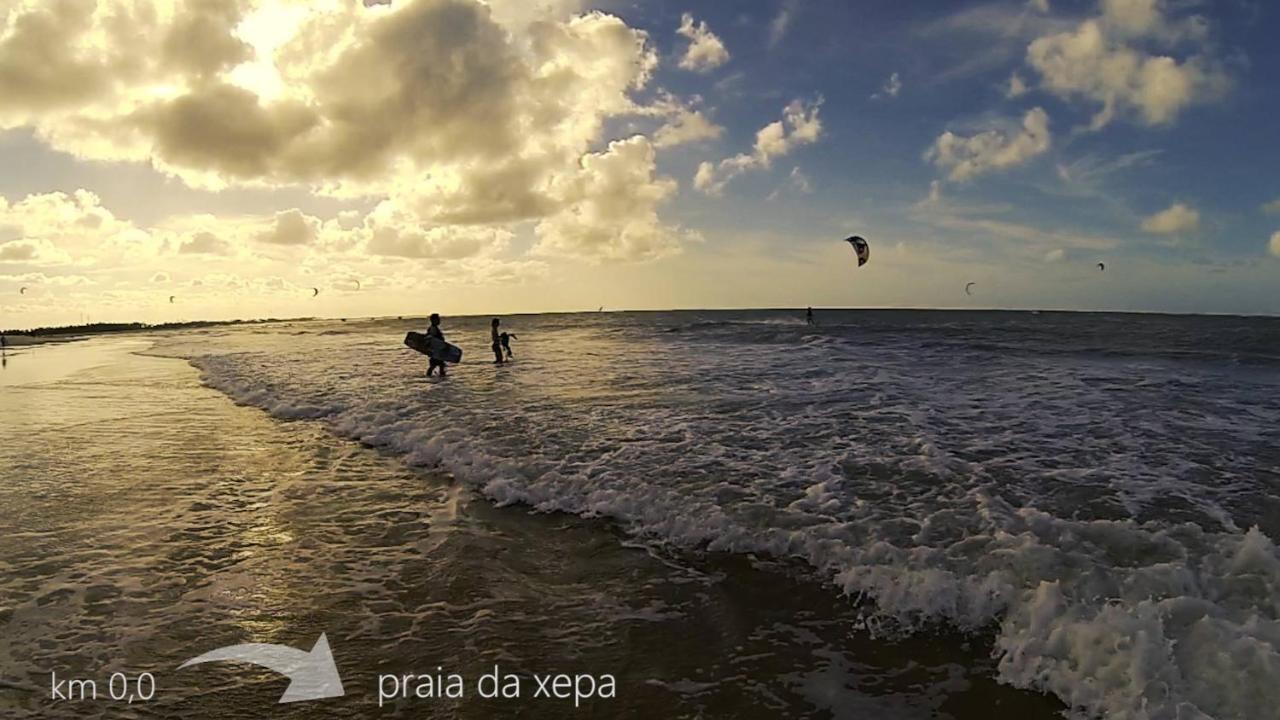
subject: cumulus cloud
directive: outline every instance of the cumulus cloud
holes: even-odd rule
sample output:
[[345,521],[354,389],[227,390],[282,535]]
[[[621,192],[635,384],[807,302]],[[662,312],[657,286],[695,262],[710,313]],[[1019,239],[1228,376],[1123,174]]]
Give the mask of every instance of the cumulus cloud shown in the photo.
[[1199,227],[1200,217],[1199,212],[1182,203],[1176,203],[1168,208],[1144,219],[1141,225],[1142,230],[1148,233],[1171,235],[1195,231]]
[[1063,248],[1056,248],[1047,252],[1044,257],[1045,262],[1054,263],[1062,261],[1065,257],[1066,253]]
[[659,219],[656,209],[677,190],[676,180],[656,176],[655,149],[645,136],[634,136],[628,139],[610,143],[605,151],[584,156],[581,171],[557,188],[557,192],[568,201],[565,211],[544,220],[536,226],[537,244],[534,250],[540,254],[577,256],[598,260],[650,260],[679,252],[683,240],[696,239],[693,235],[664,225]]
[[33,262],[38,256],[39,249],[34,242],[20,240],[0,244],[0,262]]
[[1262,211],[1267,214],[1280,214],[1280,197],[1262,206]]
[[1280,258],[1280,231],[1273,233],[1269,242],[1269,251],[1272,256]]
[[368,251],[375,255],[406,258],[444,260],[454,260],[472,257],[505,247],[510,237],[510,232],[493,228],[458,226],[439,226],[427,228],[402,228],[391,225],[374,227],[368,243]]
[[0,258],[13,262],[23,261],[44,266],[79,265],[111,259],[118,261],[133,260],[153,254],[161,248],[158,240],[127,221],[120,220],[104,207],[96,195],[83,189],[70,194],[59,192],[30,195],[14,202],[0,196],[0,227],[12,228],[21,240],[16,244],[9,244],[0,249]]
[[679,68],[697,72],[708,72],[728,62],[730,55],[721,39],[710,30],[705,22],[696,22],[691,13],[684,13],[677,33],[689,40],[689,45],[679,63]]
[[664,148],[683,144],[717,139],[722,135],[724,128],[716,124],[700,111],[681,107],[673,113],[671,120],[658,129],[654,135],[654,146],[660,148]]
[[179,246],[178,251],[181,254],[225,255],[231,252],[231,245],[211,232],[205,231],[200,231],[193,234]]
[[932,147],[925,153],[925,160],[948,172],[948,180],[961,182],[986,173],[1010,168],[1023,164],[1047,151],[1051,145],[1048,114],[1038,106],[1027,113],[1018,128],[991,129],[969,136],[962,136],[948,131],[939,136]]
[[258,235],[256,239],[262,242],[276,245],[295,246],[308,244],[315,240],[319,221],[307,215],[296,209],[276,213],[272,227]]
[[[403,0],[393,3],[336,2],[282,5],[241,0],[134,0],[126,3],[66,1],[0,3],[0,130],[26,126],[51,147],[85,159],[146,162],[197,187],[305,185],[325,194],[393,202],[425,224],[488,224],[547,219],[577,202],[552,191],[579,175],[584,158],[599,147],[608,119],[651,112],[632,98],[648,84],[659,61],[646,33],[607,13],[579,11],[577,0],[530,3],[511,0]],[[722,131],[702,112],[674,100],[663,107],[669,122],[654,136],[661,147],[714,138]],[[690,20],[681,26],[691,43],[687,59],[699,70],[722,63],[729,55],[705,24]],[[311,241],[297,215],[278,218],[275,231],[260,239],[285,245]]]
[[1100,0],[1100,15],[1083,20],[1074,30],[1047,35],[1034,40],[1027,49],[1027,62],[1041,77],[1041,87],[1065,99],[1082,98],[1101,106],[1090,124],[1095,130],[1108,124],[1120,113],[1132,113],[1146,125],[1169,124],[1189,106],[1219,98],[1230,84],[1222,65],[1208,52],[1206,22],[1197,15],[1178,20],[1171,18],[1160,0]]
[[819,113],[821,100],[811,103],[795,100],[784,109],[782,120],[771,123],[758,131],[752,151],[721,160],[718,164],[704,161],[699,166],[694,181],[696,189],[709,194],[719,194],[732,179],[748,171],[770,168],[774,159],[787,155],[797,147],[817,142],[822,136],[823,128]]

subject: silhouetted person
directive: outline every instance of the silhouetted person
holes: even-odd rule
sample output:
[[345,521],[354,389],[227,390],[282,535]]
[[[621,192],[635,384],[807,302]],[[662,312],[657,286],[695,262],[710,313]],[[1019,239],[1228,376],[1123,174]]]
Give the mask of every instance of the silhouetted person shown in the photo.
[[[425,333],[428,338],[437,338],[441,343],[446,342],[440,326],[440,316],[434,312],[430,317],[430,326]],[[446,366],[445,362],[434,355],[429,355],[429,365],[426,376],[431,377],[434,370],[438,368],[440,377],[442,378],[446,377]]]
[[815,326],[816,322],[814,316],[813,308],[808,306],[806,313],[806,323],[811,326]]
[[501,346],[507,360],[513,359],[513,353],[510,346],[510,340],[519,338],[514,334],[505,332],[501,332],[499,336]]
[[495,364],[504,364],[503,352],[499,330],[500,321],[499,318],[493,318],[491,324],[491,346],[495,356]]

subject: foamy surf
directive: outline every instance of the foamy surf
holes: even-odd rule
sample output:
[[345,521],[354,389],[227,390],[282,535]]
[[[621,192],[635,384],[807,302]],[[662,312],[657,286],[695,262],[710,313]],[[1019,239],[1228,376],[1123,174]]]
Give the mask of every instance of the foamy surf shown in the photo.
[[[681,547],[800,558],[858,604],[869,625],[883,632],[917,632],[937,623],[993,634],[1002,682],[1052,692],[1080,714],[1125,718],[1260,718],[1280,707],[1280,560],[1274,547],[1277,409],[1263,399],[1276,388],[1273,368],[1242,367],[1229,351],[1188,362],[1166,345],[1135,346],[1135,332],[1112,329],[1127,345],[1098,351],[1092,327],[1070,352],[1079,317],[1021,329],[998,320],[897,314],[896,323],[868,324],[855,313],[841,327],[794,328],[772,316],[698,317],[526,318],[515,366],[462,365],[445,384],[421,384],[419,359],[395,347],[398,323],[366,324],[348,336],[226,337],[169,344],[163,351],[188,356],[209,386],[282,419],[319,421],[342,436],[399,454],[412,465],[440,468],[499,503],[613,519],[640,538]],[[455,343],[482,343],[481,327],[464,326]]]

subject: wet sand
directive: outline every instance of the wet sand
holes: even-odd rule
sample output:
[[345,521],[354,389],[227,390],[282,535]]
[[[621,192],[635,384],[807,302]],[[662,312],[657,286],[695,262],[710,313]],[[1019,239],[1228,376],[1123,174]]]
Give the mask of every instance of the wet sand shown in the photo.
[[[783,565],[742,556],[676,553],[638,544],[604,521],[495,506],[445,477],[405,467],[398,459],[335,437],[314,422],[280,422],[199,385],[196,371],[181,361],[133,355],[140,341],[108,339],[31,351],[5,368],[0,460],[6,471],[0,494],[0,715],[5,717],[206,718],[292,717],[576,717],[1051,718],[1062,709],[1052,698],[996,685],[986,640],[938,632],[896,641],[873,639],[862,626],[854,603]],[[289,681],[260,667],[228,662],[177,670],[190,657],[226,645],[258,641],[308,649],[325,632],[344,682],[345,697],[276,706]],[[379,704],[379,677],[459,672],[469,682],[495,666],[524,678],[525,696],[517,700],[450,699],[404,698]],[[104,689],[112,673],[153,673],[158,689],[149,702],[50,700],[52,674],[94,680]],[[583,702],[531,697],[534,673],[612,675],[617,697]]]

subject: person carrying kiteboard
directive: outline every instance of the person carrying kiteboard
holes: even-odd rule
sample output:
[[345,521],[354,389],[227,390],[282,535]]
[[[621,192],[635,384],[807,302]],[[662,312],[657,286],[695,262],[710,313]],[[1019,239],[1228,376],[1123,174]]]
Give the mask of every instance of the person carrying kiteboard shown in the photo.
[[[425,334],[429,338],[435,338],[443,345],[445,339],[440,326],[440,315],[433,312],[430,316],[430,325]],[[429,353],[429,365],[426,376],[431,377],[434,370],[438,368],[440,377],[442,378],[446,377],[446,363],[435,353]]]

